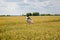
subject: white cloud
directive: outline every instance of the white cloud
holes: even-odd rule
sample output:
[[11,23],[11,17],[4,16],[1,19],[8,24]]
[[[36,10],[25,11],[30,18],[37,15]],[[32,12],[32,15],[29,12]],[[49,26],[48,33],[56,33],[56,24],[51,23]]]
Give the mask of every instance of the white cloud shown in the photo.
[[49,13],[55,13],[53,14],[58,13],[60,14],[60,0],[51,0],[51,1],[48,7],[46,8]]
[[[4,2],[1,4],[3,7],[0,7],[1,8],[1,11],[4,11],[4,12],[0,12],[4,14],[17,14],[18,13],[19,14],[20,13],[20,14],[26,13],[26,12],[34,12],[34,11],[41,12],[41,13],[46,13],[47,10],[43,7],[48,6],[50,2],[50,1],[39,2],[38,0],[34,0],[34,1],[23,0],[24,1],[24,3],[22,2],[22,3],[21,2]],[[18,4],[24,4],[24,5],[18,5]],[[25,5],[26,4],[26,5]],[[28,4],[28,5],[27,4]],[[44,12],[43,12],[44,11]]]
[[[44,7],[48,6],[50,3],[50,1],[48,1],[40,2],[36,0],[34,1],[31,2],[31,1],[26,2],[25,7],[24,5],[20,6],[22,5],[19,6],[24,8],[20,8],[26,11],[27,12],[36,12],[34,11],[42,13],[46,13],[47,11]],[[27,4],[29,5],[26,5]]]
[[46,13],[60,13],[60,0],[45,0],[47,1],[43,0],[7,0],[9,1],[5,0],[0,0],[0,15],[1,13],[4,14],[12,14],[10,15],[17,14],[15,15],[20,14],[25,14],[27,12],[34,12],[37,11],[35,12]]
[[9,15],[19,14],[19,10],[18,9],[19,7],[16,2],[6,2],[2,1],[0,4],[0,16],[2,14],[3,15],[4,14],[6,15],[9,14],[7,15],[11,14]]
[[39,2],[38,0],[32,1],[33,2],[25,0],[26,3],[30,5],[33,5],[37,7],[38,6],[39,7],[43,7],[49,5],[50,1]]
[[26,2],[27,4],[27,0],[23,0],[25,4]]

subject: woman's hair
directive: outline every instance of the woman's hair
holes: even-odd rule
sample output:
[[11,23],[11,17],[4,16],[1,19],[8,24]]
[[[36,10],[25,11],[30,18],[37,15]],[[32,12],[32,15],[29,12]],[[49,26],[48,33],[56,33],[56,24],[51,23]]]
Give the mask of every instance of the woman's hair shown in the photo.
[[29,17],[29,15],[26,16]]

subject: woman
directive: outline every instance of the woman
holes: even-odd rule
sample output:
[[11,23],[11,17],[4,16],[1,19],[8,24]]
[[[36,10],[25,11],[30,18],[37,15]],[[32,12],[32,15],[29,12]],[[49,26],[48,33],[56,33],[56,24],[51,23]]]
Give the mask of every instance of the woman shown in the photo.
[[31,24],[32,22],[31,23],[31,19],[28,15],[26,18],[27,23]]

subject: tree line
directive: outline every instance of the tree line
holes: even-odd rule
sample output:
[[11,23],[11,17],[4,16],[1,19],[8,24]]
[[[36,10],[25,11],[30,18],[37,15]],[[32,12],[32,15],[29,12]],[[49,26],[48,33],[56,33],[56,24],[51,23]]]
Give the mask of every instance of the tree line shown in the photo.
[[27,15],[30,16],[60,16],[60,14],[41,14],[38,12],[35,12],[31,13],[26,13],[26,15],[5,15],[0,15],[0,17],[7,16],[27,16]]
[[38,12],[35,12],[31,13],[26,13],[26,15],[33,16],[60,16],[60,14],[41,14]]

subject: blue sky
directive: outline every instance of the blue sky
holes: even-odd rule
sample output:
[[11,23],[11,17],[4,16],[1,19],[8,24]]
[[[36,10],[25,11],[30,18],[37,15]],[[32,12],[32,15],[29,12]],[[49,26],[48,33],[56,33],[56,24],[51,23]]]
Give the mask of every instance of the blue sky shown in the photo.
[[47,14],[45,13],[56,14],[60,14],[60,0],[0,0],[0,15],[19,15],[26,14],[28,12],[32,12],[30,13],[34,12],[38,12],[42,14],[44,13]]

